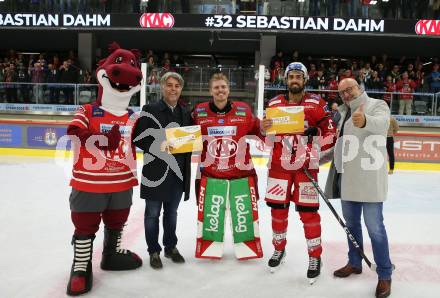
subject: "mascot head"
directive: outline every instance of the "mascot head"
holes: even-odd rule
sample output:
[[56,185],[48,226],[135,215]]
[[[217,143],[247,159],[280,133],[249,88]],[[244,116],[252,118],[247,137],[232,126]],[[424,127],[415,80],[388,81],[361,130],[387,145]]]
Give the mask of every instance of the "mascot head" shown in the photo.
[[110,53],[108,57],[99,61],[99,65],[96,73],[99,84],[98,97],[96,101],[103,109],[115,114],[122,114],[126,112],[132,95],[140,91],[141,87],[142,75],[139,64],[140,52],[137,50],[129,50],[121,49],[117,43],[113,42],[109,47],[109,51]]

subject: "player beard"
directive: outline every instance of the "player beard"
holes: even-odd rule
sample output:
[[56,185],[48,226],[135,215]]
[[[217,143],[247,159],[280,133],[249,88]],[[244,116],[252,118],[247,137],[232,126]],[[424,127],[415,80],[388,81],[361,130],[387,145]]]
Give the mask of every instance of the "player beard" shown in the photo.
[[289,86],[289,92],[292,94],[298,94],[303,92],[304,90],[304,85],[300,86],[296,84]]

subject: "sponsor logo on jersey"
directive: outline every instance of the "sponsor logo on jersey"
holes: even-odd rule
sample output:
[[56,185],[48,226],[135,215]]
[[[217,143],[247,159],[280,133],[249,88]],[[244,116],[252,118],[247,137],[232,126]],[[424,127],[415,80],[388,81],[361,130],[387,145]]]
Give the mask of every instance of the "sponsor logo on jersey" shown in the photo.
[[271,200],[284,202],[286,199],[288,181],[283,179],[280,179],[269,177],[268,182],[266,196],[267,199]]
[[237,127],[235,126],[212,126],[214,127],[209,127],[207,128],[209,137],[210,136],[235,136],[237,131]]
[[98,107],[93,107],[92,113],[92,117],[103,117],[104,115],[104,111]]
[[200,108],[197,108],[195,111],[198,113],[207,111],[206,110],[206,108],[198,107]]
[[235,114],[237,116],[246,116],[246,113],[242,111],[236,111]]
[[311,182],[302,182],[304,183],[299,183],[299,202],[304,203],[309,203],[316,204],[320,201],[319,200],[318,194],[315,188]]
[[213,140],[208,144],[207,149],[208,153],[215,158],[221,159],[225,159],[230,158],[236,155],[238,147],[238,145],[236,141],[230,138],[219,138]]
[[237,110],[242,111],[246,111],[246,107],[239,106],[238,105]]
[[206,112],[200,112],[202,113],[198,113],[197,116],[200,117],[207,117],[208,116]]
[[222,118],[220,119],[218,119],[218,123],[220,124],[224,124],[225,122],[226,121]]
[[199,123],[201,125],[208,123],[212,123],[215,121],[212,119],[202,119],[204,120],[200,120]]
[[230,119],[231,124],[232,123],[241,122],[245,122],[245,119],[241,118],[234,118]]

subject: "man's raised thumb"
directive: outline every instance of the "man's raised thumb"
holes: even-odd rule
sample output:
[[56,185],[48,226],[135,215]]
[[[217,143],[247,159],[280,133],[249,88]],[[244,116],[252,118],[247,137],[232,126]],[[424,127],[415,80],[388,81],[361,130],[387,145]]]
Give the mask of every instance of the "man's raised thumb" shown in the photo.
[[365,103],[361,103],[357,110],[355,111],[357,112],[364,113],[364,109]]

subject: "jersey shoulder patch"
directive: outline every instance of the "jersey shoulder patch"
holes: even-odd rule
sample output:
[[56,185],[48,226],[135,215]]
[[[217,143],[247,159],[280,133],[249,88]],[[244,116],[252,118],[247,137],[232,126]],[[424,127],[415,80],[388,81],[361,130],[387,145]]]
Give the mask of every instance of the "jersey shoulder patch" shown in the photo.
[[278,95],[270,100],[268,104],[269,107],[278,104],[282,103],[283,99],[284,99],[284,95],[280,94],[281,95]]

